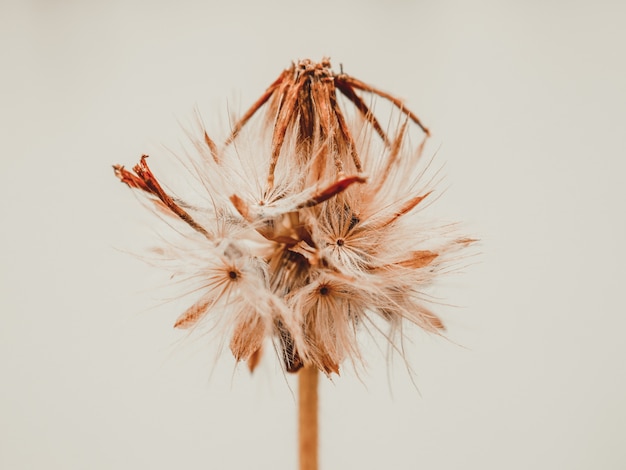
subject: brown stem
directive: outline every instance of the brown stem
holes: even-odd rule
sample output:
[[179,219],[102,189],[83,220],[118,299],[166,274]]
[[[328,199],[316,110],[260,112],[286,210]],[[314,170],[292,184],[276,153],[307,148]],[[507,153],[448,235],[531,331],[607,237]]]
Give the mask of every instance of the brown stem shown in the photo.
[[299,395],[298,399],[299,403],[299,470],[318,470],[318,371],[316,367],[312,366],[305,366],[298,372],[299,382]]

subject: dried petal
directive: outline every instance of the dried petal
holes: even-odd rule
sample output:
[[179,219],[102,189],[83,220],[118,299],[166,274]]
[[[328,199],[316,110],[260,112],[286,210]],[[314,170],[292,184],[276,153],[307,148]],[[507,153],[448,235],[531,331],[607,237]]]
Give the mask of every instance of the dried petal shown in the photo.
[[410,253],[410,258],[409,258],[398,263],[398,265],[409,268],[416,269],[422,268],[429,265],[436,257],[437,259],[438,254],[428,250],[418,250]]
[[256,354],[260,352],[266,332],[266,327],[265,323],[258,314],[254,313],[243,315],[235,325],[230,344],[230,348],[235,358],[239,361],[248,361]]
[[174,325],[174,328],[185,329],[195,326],[199,320],[203,318],[206,314],[210,305],[215,301],[211,298],[203,298],[187,309],[177,320]]

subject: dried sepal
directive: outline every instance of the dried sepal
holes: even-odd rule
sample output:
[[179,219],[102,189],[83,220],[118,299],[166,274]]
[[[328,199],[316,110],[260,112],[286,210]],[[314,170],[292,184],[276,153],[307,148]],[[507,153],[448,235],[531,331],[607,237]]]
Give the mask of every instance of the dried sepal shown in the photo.
[[213,238],[206,229],[198,224],[195,220],[164,191],[156,178],[151,171],[146,161],[148,155],[143,155],[139,163],[133,167],[134,175],[126,170],[122,165],[114,165],[114,171],[116,176],[130,187],[140,189],[156,197],[174,214],[179,217],[195,230],[202,234],[209,239]]
[[[333,150],[336,169],[338,173],[345,171],[350,164],[358,172],[363,171],[362,160],[358,153],[352,131],[337,100],[337,90],[350,101],[381,138],[387,147],[391,146],[390,140],[378,121],[364,101],[356,94],[356,89],[380,96],[389,101],[411,120],[419,126],[426,136],[431,134],[415,114],[406,108],[401,100],[393,96],[344,73],[336,74],[331,70],[329,59],[324,59],[319,64],[306,59],[292,64],[291,68],[282,72],[279,76],[233,127],[232,133],[226,141],[227,145],[233,142],[246,124],[264,105],[268,104],[272,141],[267,180],[267,187],[272,188],[274,184],[276,167],[288,133],[296,133],[298,143],[310,148],[314,141],[327,141]],[[312,155],[310,151],[305,153]]]

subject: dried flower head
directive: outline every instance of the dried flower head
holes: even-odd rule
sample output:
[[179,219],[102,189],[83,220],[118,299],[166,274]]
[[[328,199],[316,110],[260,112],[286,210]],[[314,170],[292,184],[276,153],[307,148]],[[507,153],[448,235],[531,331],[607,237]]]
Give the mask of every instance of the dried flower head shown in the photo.
[[[230,333],[230,349],[237,360],[247,361],[251,370],[255,367],[269,338],[275,345],[287,371],[294,372],[304,365],[313,365],[327,374],[338,373],[343,359],[360,357],[357,333],[362,328],[378,328],[380,318],[391,327],[386,336],[393,341],[405,320],[433,333],[444,329],[441,320],[425,306],[424,289],[449,262],[451,253],[473,241],[455,236],[450,227],[431,227],[419,213],[432,190],[424,179],[425,166],[420,157],[429,130],[396,98],[343,73],[334,73],[327,58],[318,64],[305,59],[286,69],[234,126],[231,134],[220,148],[206,133],[194,143],[200,157],[192,162],[201,186],[200,202],[194,204],[166,192],[148,167],[145,154],[131,172],[117,164],[115,174],[128,186],[142,190],[165,213],[186,225],[185,242],[167,247],[168,257],[180,260],[201,289],[197,301],[176,320],[176,328],[189,328],[208,318],[224,324]],[[380,97],[395,111],[384,129],[364,97]],[[421,144],[412,147],[410,134],[421,131]]]

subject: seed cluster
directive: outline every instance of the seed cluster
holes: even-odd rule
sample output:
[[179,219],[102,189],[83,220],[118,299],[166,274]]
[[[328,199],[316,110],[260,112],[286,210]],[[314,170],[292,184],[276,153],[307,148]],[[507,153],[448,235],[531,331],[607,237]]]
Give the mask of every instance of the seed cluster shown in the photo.
[[[437,226],[424,220],[420,210],[432,190],[424,179],[425,167],[420,156],[429,131],[400,100],[347,75],[334,73],[327,58],[318,63],[303,59],[287,68],[232,128],[232,133],[220,147],[206,133],[195,143],[199,156],[193,164],[204,197],[202,205],[193,205],[165,191],[148,166],[145,154],[132,172],[117,164],[114,173],[128,186],[141,190],[164,212],[188,227],[187,244],[167,247],[169,258],[178,258],[201,284],[199,299],[177,319],[176,327],[189,328],[208,318],[225,324],[230,334],[230,348],[237,360],[247,361],[251,371],[257,365],[264,348],[271,340],[290,373],[311,364],[327,374],[338,373],[342,361],[361,357],[356,334],[363,329],[378,330],[381,319],[390,327],[385,336],[394,342],[405,320],[434,333],[444,329],[441,320],[425,305],[424,290],[458,251],[474,240],[457,236],[452,226]],[[366,102],[366,96],[379,96],[398,116],[383,127]],[[413,148],[410,136],[421,132],[421,144]]]

